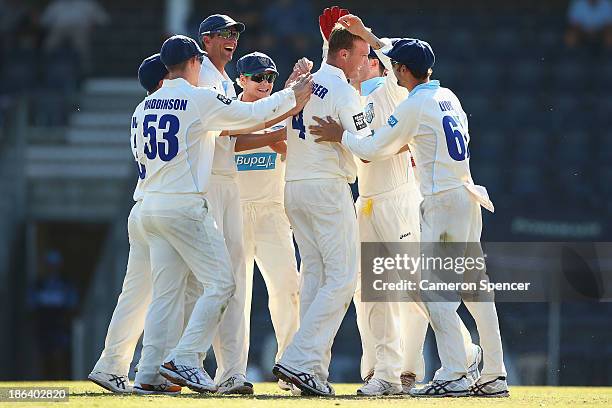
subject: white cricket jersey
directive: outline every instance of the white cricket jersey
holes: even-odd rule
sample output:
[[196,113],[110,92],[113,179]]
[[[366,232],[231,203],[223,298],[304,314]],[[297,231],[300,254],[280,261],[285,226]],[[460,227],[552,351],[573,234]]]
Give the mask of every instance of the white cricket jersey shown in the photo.
[[344,131],[342,143],[358,156],[367,160],[374,160],[393,156],[403,145],[408,144],[417,164],[416,171],[422,196],[427,196],[462,186],[466,186],[478,199],[482,205],[491,210],[492,206],[485,189],[479,186],[474,186],[469,167],[469,133],[467,117],[458,99],[452,91],[446,88],[440,87],[439,81],[431,81],[414,88],[406,99],[399,105],[383,127],[378,129],[371,137],[361,137],[348,131]]
[[[356,158],[359,189],[359,194],[364,198],[391,191],[408,182],[415,182],[409,152],[404,152],[385,159],[366,163]],[[370,127],[374,131],[384,126],[388,118],[399,104],[408,96],[408,90],[398,85],[394,75],[391,71],[386,77],[377,77],[361,83],[361,92],[364,108],[365,118]],[[382,39],[385,47],[375,51],[386,69],[391,69],[390,59],[381,52],[392,46],[390,40]]]
[[[238,172],[238,180],[241,202],[269,203],[283,203],[285,167],[285,161],[281,160],[281,155],[273,151],[269,146],[242,152],[235,154],[235,159]],[[276,131],[278,125],[271,127]]]
[[192,86],[182,78],[164,81],[162,87],[144,100],[142,111],[136,119],[138,127],[136,143],[138,147],[138,158],[145,166],[146,174],[142,187],[145,193],[153,192],[164,193],[206,193],[211,172],[216,135],[222,130],[237,130],[257,125],[287,112],[296,105],[294,91],[287,89],[253,103],[247,103],[230,99],[210,89]]
[[132,116],[131,121],[131,131],[130,146],[134,157],[137,170],[138,174],[138,179],[137,184],[134,191],[133,196],[134,201],[142,200],[144,196],[144,192],[142,187],[144,178],[146,177],[146,173],[144,169],[144,165],[141,164],[138,159],[137,139],[138,125],[138,118],[142,115],[144,104],[144,99],[136,108]]
[[341,178],[345,179],[350,183],[354,182],[356,177],[356,167],[352,153],[343,145],[335,143],[315,143],[316,136],[311,135],[308,129],[310,125],[318,124],[311,118],[315,116],[324,118],[329,116],[340,122],[343,127],[358,135],[369,135],[371,131],[366,123],[358,92],[348,83],[344,71],[323,62],[321,67],[313,76],[313,92],[304,109],[297,115],[287,120],[287,141],[288,147],[287,156],[286,181],[290,181],[310,179],[328,179]]
[[[219,93],[230,99],[236,99],[236,94],[233,81],[229,77],[225,71],[222,73],[214,66],[208,57],[204,57],[199,78],[199,86],[213,88]],[[219,137],[216,141],[212,169],[212,174],[230,176],[236,176],[236,167],[234,159],[234,153],[236,137]]]

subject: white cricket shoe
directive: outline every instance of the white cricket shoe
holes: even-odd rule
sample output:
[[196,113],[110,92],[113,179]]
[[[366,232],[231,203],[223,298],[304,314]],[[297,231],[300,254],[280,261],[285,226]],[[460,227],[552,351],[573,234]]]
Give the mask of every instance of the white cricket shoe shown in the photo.
[[421,388],[414,388],[410,391],[410,395],[414,397],[464,397],[470,395],[470,388],[471,382],[464,376],[454,380],[435,380]]
[[277,378],[293,384],[293,385],[301,390],[301,396],[308,396],[315,395],[320,396],[332,396],[336,394],[332,386],[327,382],[321,381],[317,376],[304,372],[291,369],[277,362],[273,368],[272,372]]
[[100,371],[96,371],[89,374],[88,379],[98,385],[107,390],[117,394],[132,393],[132,386],[129,381],[129,378],[125,375],[121,375],[106,373]]
[[219,384],[217,392],[219,394],[230,395],[228,394],[246,395],[250,395],[254,394],[254,388],[252,383],[248,382],[243,374],[236,374]]
[[402,394],[409,394],[411,389],[415,387],[416,381],[416,376],[414,373],[408,372],[403,372],[400,377],[402,388]]
[[402,393],[402,387],[399,385],[390,383],[384,380],[373,377],[357,390],[357,395],[370,396],[375,396],[394,395]]
[[484,382],[478,382],[470,388],[471,396],[480,397],[509,397],[509,391],[506,379],[506,377],[498,377],[495,379],[490,381]]
[[211,393],[216,392],[218,388],[206,371],[201,367],[178,365],[172,360],[161,365],[159,371],[161,375],[171,382],[178,385],[185,386],[196,392],[203,393]]
[[476,348],[475,353],[475,358],[468,368],[467,372],[468,376],[472,381],[472,384],[476,384],[478,381],[481,375],[480,369],[480,365],[482,361],[483,355],[482,348],[478,345],[472,345]]
[[163,384],[147,384],[135,383],[133,387],[133,393],[141,395],[179,395],[181,392],[181,386],[172,383],[166,380]]

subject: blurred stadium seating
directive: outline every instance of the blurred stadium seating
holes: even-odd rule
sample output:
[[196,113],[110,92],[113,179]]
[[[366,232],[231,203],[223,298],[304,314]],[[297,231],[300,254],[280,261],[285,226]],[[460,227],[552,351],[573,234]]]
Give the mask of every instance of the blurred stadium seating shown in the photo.
[[[27,379],[46,378],[40,362],[46,351],[37,346],[36,310],[25,301],[27,293],[46,272],[43,256],[50,248],[62,252],[64,277],[78,286],[80,303],[73,312],[68,365],[74,378],[82,378],[100,351],[109,317],[121,286],[127,255],[125,224],[136,174],[127,147],[127,126],[134,106],[144,95],[135,78],[139,61],[157,51],[165,36],[164,17],[171,1],[130,2],[115,0],[99,1],[110,14],[110,24],[97,28],[92,38],[93,72],[84,76],[77,58],[69,48],[49,55],[40,49],[44,31],[35,23],[46,2],[38,0],[23,4],[8,1],[23,14],[16,30],[3,36],[0,63],[0,211],[7,216],[0,218],[0,251],[0,348],[10,351],[0,354],[0,379]],[[566,48],[563,43],[568,1],[557,0],[497,2],[483,0],[443,1],[407,0],[402,2],[353,0],[349,7],[381,36],[413,36],[429,41],[437,55],[434,77],[456,92],[470,121],[472,175],[477,183],[486,185],[496,206],[495,215],[485,214],[483,241],[612,241],[612,53]],[[559,335],[552,339],[548,304],[503,304],[498,306],[512,380],[525,383],[612,384],[612,351],[609,324],[612,313],[610,304],[562,306]],[[274,57],[284,79],[296,58],[306,55],[317,64],[321,55],[316,16],[329,2],[272,1],[256,5],[244,0],[233,0],[217,6],[209,2],[193,2],[187,34],[196,35],[198,23],[207,15],[221,11],[247,23],[247,30],[240,40],[237,57],[258,49]],[[256,279],[252,323],[251,360],[269,378],[271,329],[263,281]],[[342,327],[334,351],[333,380],[355,381],[358,370],[359,340],[352,308]],[[541,231],[517,228],[517,219],[560,225]],[[561,232],[561,226],[596,225],[586,235]],[[279,6],[294,23],[288,27],[275,24]],[[550,347],[558,347],[561,363],[553,361]]]

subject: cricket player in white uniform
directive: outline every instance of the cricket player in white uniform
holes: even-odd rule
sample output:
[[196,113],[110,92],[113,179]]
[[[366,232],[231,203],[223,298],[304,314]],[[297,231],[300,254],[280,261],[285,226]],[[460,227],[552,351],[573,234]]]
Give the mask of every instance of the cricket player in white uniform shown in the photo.
[[[197,87],[201,63],[205,54],[193,40],[184,36],[173,36],[164,42],[160,55],[169,72],[169,77],[158,91],[145,99],[142,114],[137,119],[137,134],[138,158],[148,174],[143,182],[144,196],[141,211],[141,219],[150,249],[153,284],[153,298],[146,317],[142,356],[136,382],[156,384],[160,374],[176,384],[186,386],[198,392],[215,392],[218,388],[202,367],[201,357],[209,348],[216,330],[235,288],[235,283],[225,242],[208,210],[209,204],[205,197],[209,183],[216,136],[221,129],[240,129],[256,125],[304,104],[309,97],[312,85],[309,76],[304,76],[290,88],[255,103],[233,101],[211,90]],[[182,336],[167,357],[163,355],[168,342],[182,325],[181,286],[191,273],[183,273],[188,268],[204,287]]]
[[[236,166],[234,156],[236,137],[217,137],[212,168],[212,173],[207,198],[211,205],[211,211],[219,229],[223,234],[229,253],[236,286],[235,294],[231,299],[213,342],[213,348],[217,364],[215,379],[221,394],[253,394],[253,384],[246,380],[249,340],[249,320],[245,312],[247,297],[247,281],[245,255],[244,251],[242,214]],[[199,32],[203,49],[209,54],[203,61],[199,79],[199,86],[212,88],[229,99],[236,99],[234,84],[225,71],[225,65],[232,59],[240,34],[245,28],[244,24],[235,21],[229,16],[216,14],[208,17],[200,23]]]
[[[392,156],[407,143],[417,162],[417,175],[423,200],[421,204],[421,238],[424,243],[449,242],[463,243],[473,251],[474,246],[466,243],[479,243],[482,226],[480,205],[493,212],[493,207],[484,187],[474,185],[469,168],[469,138],[467,117],[457,97],[448,89],[440,87],[439,82],[430,80],[431,71],[435,58],[430,46],[425,42],[413,39],[401,39],[385,54],[393,60],[393,71],[399,83],[410,91],[409,97],[398,106],[385,125],[370,137],[362,137],[349,130],[344,131],[336,121],[317,118],[318,125],[311,128],[311,133],[322,136],[318,142],[336,141],[347,147],[358,156],[369,161]],[[484,364],[481,378],[474,385],[468,378],[467,351],[463,344],[459,318],[456,311],[460,301],[425,302],[431,324],[435,333],[442,367],[437,371],[433,382],[420,389],[414,388],[410,394],[414,396],[507,396],[508,392],[499,326],[494,302],[464,302],[474,318],[480,335]],[[466,248],[461,256],[482,256],[482,249],[479,254],[468,253]]]
[[[363,352],[361,369],[365,384],[356,392],[361,395],[387,395],[401,392],[408,393],[417,380],[423,380],[425,368],[423,356],[423,347],[429,322],[421,307],[414,302],[361,302],[360,278],[354,300],[356,307],[358,327],[361,335]],[[357,202],[358,217],[361,242],[418,242],[420,238],[419,214],[418,209],[422,198],[415,180],[412,162],[407,146],[403,146],[399,153],[383,160],[369,162],[357,159],[360,198]],[[408,96],[408,91],[399,85],[393,75],[385,77],[385,70],[392,71],[391,60],[383,53],[391,48],[391,40],[380,39],[366,28],[360,18],[351,14],[339,17],[339,22],[355,35],[359,35],[370,44],[369,70],[365,70],[360,85],[366,120],[373,130],[381,128],[400,102]],[[461,321],[464,343],[469,355],[470,367],[469,371],[475,382],[478,378],[481,353],[479,346],[472,344],[470,333]],[[419,246],[415,244],[411,246],[416,250]]]
[[[250,313],[254,262],[256,261],[266,284],[269,300],[268,304],[277,342],[277,361],[299,327],[299,280],[291,227],[284,208],[283,200],[285,169],[285,158],[286,144],[283,140],[275,144],[274,151],[270,146],[243,151],[240,142],[245,138],[238,138],[235,158],[237,167],[244,226],[244,241],[246,257],[247,287],[247,297],[245,305],[245,313],[248,320]],[[278,75],[275,63],[269,56],[259,52],[254,52],[244,56],[237,61],[236,68],[239,75],[238,83],[244,89],[237,99],[247,102],[252,102],[271,95],[274,82]],[[279,386],[287,391],[290,387],[280,380]],[[286,126],[282,124],[274,127],[283,129],[286,138]],[[272,128],[261,133],[275,132]]]
[[295,384],[304,394],[331,395],[335,392],[327,381],[332,344],[355,290],[359,256],[357,222],[351,191],[348,184],[356,180],[356,168],[353,156],[344,146],[333,144],[316,144],[308,129],[313,116],[332,116],[357,134],[368,135],[370,131],[365,120],[358,93],[348,82],[347,78],[357,78],[359,71],[367,62],[369,47],[365,41],[338,26],[330,35],[327,59],[313,76],[313,95],[304,110],[288,121],[288,143],[285,194],[285,207],[301,254],[300,327],[273,370],[277,378]]
[[[159,384],[136,384],[133,388],[129,382],[128,373],[136,345],[143,331],[146,312],[150,302],[152,289],[149,250],[140,221],[140,211],[143,195],[141,182],[146,175],[142,166],[138,165],[139,178],[133,196],[135,203],[128,218],[128,232],[130,247],[124,283],[108,328],[104,348],[88,379],[106,389],[115,393],[128,393],[133,392],[151,394],[175,394],[180,392],[180,387],[164,380]],[[139,67],[138,76],[140,83],[149,95],[159,89],[168,72],[161,61],[159,53],[145,59]],[[135,154],[136,128],[136,118],[140,116],[145,103],[140,103],[136,109],[132,118],[132,132],[130,144]]]

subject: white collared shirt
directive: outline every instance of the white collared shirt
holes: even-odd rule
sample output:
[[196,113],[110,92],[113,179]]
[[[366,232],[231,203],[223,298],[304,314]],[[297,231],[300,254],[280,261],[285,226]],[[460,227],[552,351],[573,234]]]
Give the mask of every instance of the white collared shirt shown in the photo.
[[[387,192],[407,183],[414,187],[415,181],[409,152],[404,152],[382,160],[366,163],[356,158],[359,189],[360,196],[368,197]],[[408,96],[408,90],[398,85],[394,74],[391,70],[386,77],[376,77],[362,83],[361,88],[362,101],[366,120],[371,129],[375,131],[385,125],[388,118],[399,104]],[[392,46],[389,39],[381,39],[386,46],[375,52],[385,67],[391,68],[390,59],[382,52]]]
[[162,87],[143,101],[141,110],[136,112],[136,158],[143,165],[146,175],[142,182],[142,188],[145,193],[206,193],[211,173],[216,135],[222,130],[237,130],[251,127],[283,114],[295,107],[295,94],[290,88],[253,103],[246,103],[230,99],[210,89],[193,86],[183,79],[164,80]]
[[[439,85],[439,81],[432,81],[415,87],[389,118],[384,126],[380,128],[370,137],[362,137],[346,130],[343,135],[342,144],[350,149],[356,155],[367,160],[378,160],[393,156],[403,145],[408,144],[417,164],[416,173],[422,195],[427,196],[462,186],[468,187],[475,195],[469,164],[470,155],[468,146],[470,140],[467,117],[458,99],[452,91]],[[483,206],[491,203],[483,187],[480,196]]]
[[[260,148],[243,151],[235,154],[235,160],[238,173],[238,182],[241,202],[246,203],[278,203],[282,204],[284,200],[284,192],[285,160],[281,160],[281,155],[277,153],[268,146],[265,146]],[[267,129],[255,132],[253,134],[261,134],[280,129],[286,125],[282,122]],[[238,96],[238,100],[242,100],[242,94]]]
[[[225,71],[222,73],[214,66],[208,57],[204,57],[199,78],[199,86],[212,88],[217,92],[225,96],[230,99],[236,99],[236,94],[233,81],[229,77]],[[225,136],[223,137],[218,137],[215,144],[215,150],[212,168],[212,174],[233,176],[236,175],[236,167],[234,159],[234,154],[236,138]]]
[[355,181],[356,175],[356,167],[352,153],[345,146],[335,143],[315,143],[316,136],[311,135],[308,129],[310,125],[317,125],[312,116],[323,117],[331,116],[335,120],[340,122],[344,129],[348,129],[353,133],[364,136],[371,133],[364,117],[363,109],[358,92],[349,84],[343,71],[324,62],[321,67],[313,76],[313,94],[301,113],[287,120],[287,139],[288,149],[287,156],[286,181],[339,178],[345,179],[351,183]]

